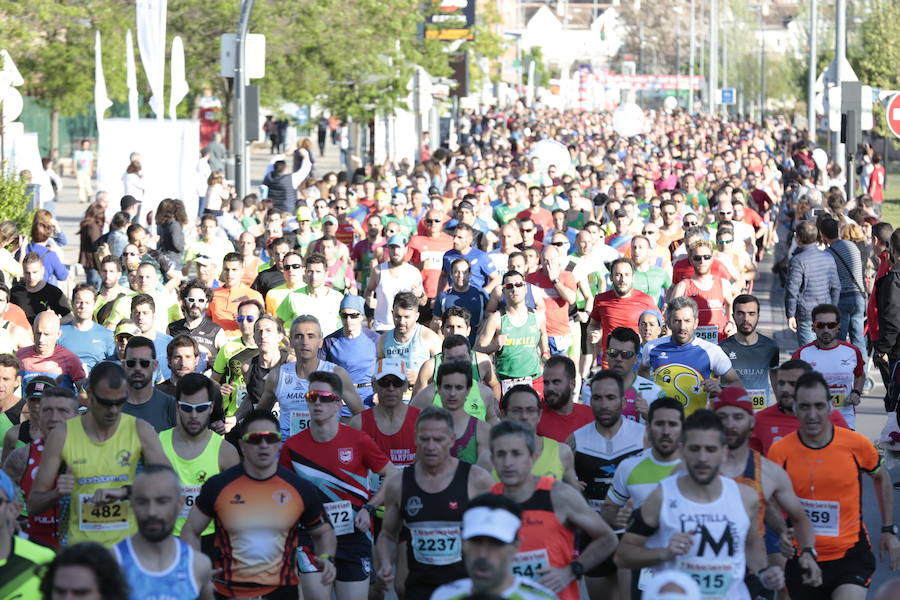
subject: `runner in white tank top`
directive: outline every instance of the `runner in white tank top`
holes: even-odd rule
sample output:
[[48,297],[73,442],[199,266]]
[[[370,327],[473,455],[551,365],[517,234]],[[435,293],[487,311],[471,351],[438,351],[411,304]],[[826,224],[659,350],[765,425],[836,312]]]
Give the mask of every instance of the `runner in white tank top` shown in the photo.
[[[366,296],[370,298],[374,292],[375,303],[373,329],[380,332],[393,328],[393,323],[391,312],[395,295],[402,291],[416,291],[422,289],[423,283],[421,272],[415,267],[408,263],[404,262],[404,255],[395,256],[399,251],[390,252],[390,261],[380,263],[373,276],[369,278],[367,285]],[[392,236],[389,241],[389,246],[396,246],[396,244],[390,244],[398,236]]]

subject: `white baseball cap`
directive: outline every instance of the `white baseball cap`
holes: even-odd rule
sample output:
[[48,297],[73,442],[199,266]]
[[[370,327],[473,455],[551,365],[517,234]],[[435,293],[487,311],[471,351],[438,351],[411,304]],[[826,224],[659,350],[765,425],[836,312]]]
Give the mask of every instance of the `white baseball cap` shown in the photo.
[[379,360],[373,378],[376,382],[387,376],[391,375],[395,376],[404,381],[408,379],[407,370],[403,360],[396,358],[387,358]]
[[463,516],[463,529],[462,538],[466,540],[476,537],[489,537],[507,544],[513,543],[516,539],[522,521],[509,511],[501,508],[491,508],[484,506],[477,506],[466,511]]

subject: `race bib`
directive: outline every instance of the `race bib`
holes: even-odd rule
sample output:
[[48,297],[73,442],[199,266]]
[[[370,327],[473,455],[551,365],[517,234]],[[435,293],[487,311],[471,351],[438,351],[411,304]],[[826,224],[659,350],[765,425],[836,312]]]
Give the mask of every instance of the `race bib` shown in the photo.
[[840,503],[832,501],[823,501],[798,498],[806,513],[811,523],[815,535],[822,536],[834,537],[839,535],[840,513]]
[[748,394],[752,402],[753,407],[754,411],[759,411],[765,409],[767,406],[766,395],[766,390],[760,390],[748,390]]
[[125,530],[129,528],[128,516],[129,504],[127,500],[117,501],[99,505],[90,501],[94,494],[79,494],[79,530],[84,531],[106,531]]
[[412,540],[414,557],[419,564],[439,566],[453,564],[461,560],[461,526],[436,527],[420,526],[413,524],[409,526]]
[[718,343],[718,328],[714,325],[706,325],[704,326],[697,326],[695,332],[696,337],[707,341],[716,344]]
[[653,575],[653,571],[649,568],[641,568],[637,586],[640,591],[646,590],[649,585]]
[[324,507],[325,511],[328,515],[337,536],[349,534],[354,531],[353,509],[350,501],[324,502]]
[[443,252],[439,251],[424,251],[420,254],[422,261],[422,270],[440,270],[443,262]]
[[517,378],[505,379],[500,381],[501,385],[502,394],[504,394],[510,389],[516,385],[523,385],[532,386],[533,381],[533,377],[523,377],[521,378]]
[[847,395],[845,386],[840,385],[836,386],[829,386],[829,393],[833,408],[842,408],[847,406]]
[[289,414],[290,422],[290,434],[294,435],[308,429],[310,420],[310,413],[308,409],[303,410],[291,410]]
[[724,597],[731,585],[732,581],[732,575],[729,571],[713,572],[703,569],[696,569],[686,568],[682,570],[690,575],[698,585],[703,596]]
[[199,495],[202,486],[198,485],[193,486],[182,486],[181,491],[183,503],[181,511],[179,515],[180,518],[187,518],[190,511]]
[[527,552],[522,552],[518,553],[513,557],[512,564],[512,570],[513,574],[536,580],[539,578],[543,570],[549,567],[549,560],[546,548]]

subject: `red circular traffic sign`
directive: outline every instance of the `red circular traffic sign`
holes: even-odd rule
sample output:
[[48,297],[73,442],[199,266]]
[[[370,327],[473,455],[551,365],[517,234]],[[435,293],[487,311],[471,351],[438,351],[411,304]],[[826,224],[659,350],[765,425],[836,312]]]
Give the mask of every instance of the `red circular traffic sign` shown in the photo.
[[886,122],[888,127],[895,136],[900,137],[900,93],[893,96],[887,104],[886,109]]

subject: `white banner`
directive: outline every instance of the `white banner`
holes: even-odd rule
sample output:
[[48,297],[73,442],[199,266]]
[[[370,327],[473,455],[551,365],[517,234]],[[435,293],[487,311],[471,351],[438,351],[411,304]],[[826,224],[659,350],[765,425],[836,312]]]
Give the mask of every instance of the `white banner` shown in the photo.
[[169,116],[173,121],[177,118],[176,113],[177,106],[188,94],[189,88],[185,78],[185,67],[184,48],[180,35],[173,38],[171,53],[171,69],[170,74],[171,78],[170,93]]
[[129,114],[130,120],[137,120],[139,117],[137,80],[135,60],[133,45],[132,33],[129,28],[126,33],[126,83],[128,91]]
[[138,45],[142,63],[149,82],[152,95],[149,102],[151,108],[158,119],[163,119],[165,109],[164,84],[166,45],[166,24],[167,0],[137,0],[136,8]]
[[95,75],[94,98],[96,117],[98,124],[102,121],[105,111],[113,105],[108,95],[102,63],[101,36],[99,29],[95,34]]

